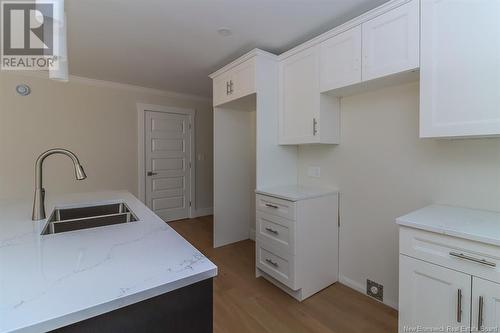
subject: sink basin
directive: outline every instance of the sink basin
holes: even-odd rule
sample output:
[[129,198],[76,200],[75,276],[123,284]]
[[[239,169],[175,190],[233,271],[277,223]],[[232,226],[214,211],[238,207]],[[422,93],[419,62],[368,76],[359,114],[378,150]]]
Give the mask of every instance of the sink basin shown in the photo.
[[138,219],[125,203],[117,203],[113,204],[110,204],[91,206],[68,208],[56,208],[49,217],[48,222],[41,235],[52,234],[90,228],[94,228],[104,226],[138,221]]

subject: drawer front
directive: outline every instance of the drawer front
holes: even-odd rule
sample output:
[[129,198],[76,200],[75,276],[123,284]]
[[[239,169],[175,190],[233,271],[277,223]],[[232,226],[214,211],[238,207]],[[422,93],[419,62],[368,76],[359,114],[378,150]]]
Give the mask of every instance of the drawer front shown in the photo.
[[257,210],[256,219],[257,234],[256,237],[261,241],[277,248],[282,252],[291,254],[295,254],[294,249],[294,222],[290,220],[281,217],[258,211]]
[[257,251],[256,255],[257,263],[257,267],[265,272],[280,282],[292,289],[297,290],[294,284],[294,257],[289,255],[277,254],[276,249],[257,241],[256,246]]
[[295,215],[296,206],[294,202],[280,199],[268,196],[258,194],[256,197],[256,206],[257,210],[274,215],[282,217],[293,220],[295,220]]
[[449,268],[482,278],[496,282],[500,282],[500,248],[495,246],[477,242],[430,232],[406,227],[400,227],[400,253],[405,255]]

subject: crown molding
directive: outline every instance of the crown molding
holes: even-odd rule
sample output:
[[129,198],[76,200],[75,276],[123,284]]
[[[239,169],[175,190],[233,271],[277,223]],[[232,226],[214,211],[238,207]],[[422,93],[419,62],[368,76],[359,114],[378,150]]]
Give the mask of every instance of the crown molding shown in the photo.
[[[95,87],[99,87],[124,90],[137,93],[142,93],[165,97],[195,101],[200,102],[207,102],[211,103],[211,98],[197,95],[188,94],[169,91],[158,89],[123,83],[95,79],[72,75],[69,75],[69,83],[77,83]],[[45,79],[49,79],[48,72],[38,71],[2,71],[1,74],[5,74]]]

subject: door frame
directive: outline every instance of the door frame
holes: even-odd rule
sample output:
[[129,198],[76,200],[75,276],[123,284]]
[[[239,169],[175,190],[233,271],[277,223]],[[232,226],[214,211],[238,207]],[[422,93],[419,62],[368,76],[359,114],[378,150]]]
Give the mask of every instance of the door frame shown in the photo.
[[193,219],[196,205],[196,176],[195,142],[195,128],[196,110],[192,109],[158,105],[151,104],[137,103],[138,129],[138,192],[139,200],[147,206],[146,199],[146,178],[145,161],[146,157],[145,142],[145,116],[147,111],[187,115],[189,119],[190,150],[189,161],[191,163],[191,167],[189,170],[190,179],[189,198],[191,204],[188,208],[188,217]]

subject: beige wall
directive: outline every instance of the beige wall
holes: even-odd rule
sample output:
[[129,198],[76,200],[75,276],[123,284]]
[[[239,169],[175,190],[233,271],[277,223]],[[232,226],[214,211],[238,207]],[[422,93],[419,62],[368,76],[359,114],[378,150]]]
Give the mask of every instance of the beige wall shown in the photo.
[[[80,182],[75,181],[70,160],[61,156],[53,156],[47,160],[44,169],[44,180],[48,195],[60,193],[117,189],[125,189],[137,195],[137,170],[138,166],[137,139],[137,110],[136,103],[145,103],[196,109],[196,153],[205,155],[205,159],[197,162],[196,178],[197,208],[212,208],[213,125],[211,101],[186,97],[173,94],[162,94],[146,90],[94,85],[77,79],[64,83],[39,78],[1,73],[0,79],[0,198],[31,198],[33,190],[33,167],[36,156],[48,148],[59,147],[67,148],[78,154],[89,178]],[[32,89],[31,95],[22,98],[15,91],[15,86],[20,83],[27,83]]]
[[[440,203],[500,211],[500,138],[484,139],[439,140],[418,138],[418,83],[412,83],[343,98],[341,120],[342,142],[337,146],[304,146],[299,149],[299,178],[301,183],[308,184],[338,186],[341,193],[340,272],[343,282],[364,290],[367,277],[384,285],[384,295],[387,303],[397,307],[398,269],[398,231],[394,221],[396,217],[432,203]],[[317,179],[307,177],[307,166],[321,166],[321,178]]]

